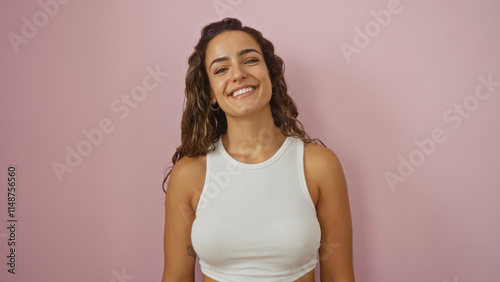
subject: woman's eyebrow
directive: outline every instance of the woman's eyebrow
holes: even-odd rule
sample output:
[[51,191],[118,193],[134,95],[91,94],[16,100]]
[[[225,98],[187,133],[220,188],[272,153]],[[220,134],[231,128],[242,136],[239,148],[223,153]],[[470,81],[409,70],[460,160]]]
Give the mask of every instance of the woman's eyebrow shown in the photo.
[[[255,52],[261,55],[261,54],[258,50],[250,48],[246,49],[244,49],[240,51],[239,51],[237,55],[240,56],[244,55],[251,52]],[[210,65],[209,68],[210,69],[213,64],[218,62],[230,60],[229,59],[227,56],[222,56],[224,57],[220,57],[213,60]]]

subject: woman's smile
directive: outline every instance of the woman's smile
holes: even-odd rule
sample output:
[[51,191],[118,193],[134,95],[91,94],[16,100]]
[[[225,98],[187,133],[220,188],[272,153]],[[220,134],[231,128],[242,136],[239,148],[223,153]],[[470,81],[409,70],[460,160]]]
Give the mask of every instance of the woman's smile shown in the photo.
[[251,95],[255,92],[256,89],[257,88],[252,86],[248,87],[244,87],[246,86],[235,89],[237,90],[232,91],[229,97],[235,99],[242,99]]

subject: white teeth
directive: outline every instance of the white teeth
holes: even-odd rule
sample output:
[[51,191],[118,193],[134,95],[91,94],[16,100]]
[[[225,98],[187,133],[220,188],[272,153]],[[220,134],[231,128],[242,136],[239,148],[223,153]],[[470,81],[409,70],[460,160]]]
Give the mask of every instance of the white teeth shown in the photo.
[[248,92],[254,90],[254,88],[252,87],[247,87],[249,88],[245,88],[235,91],[232,96],[235,97],[237,96]]

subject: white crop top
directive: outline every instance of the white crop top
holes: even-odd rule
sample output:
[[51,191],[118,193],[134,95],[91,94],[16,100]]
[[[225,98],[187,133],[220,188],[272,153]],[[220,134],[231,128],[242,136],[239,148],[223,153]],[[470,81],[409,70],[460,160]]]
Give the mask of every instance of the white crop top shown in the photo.
[[318,261],[318,252],[321,237],[320,226],[316,216],[316,211],[307,188],[304,173],[303,157],[304,145],[301,139],[294,137],[287,137],[281,147],[269,160],[256,164],[246,164],[233,159],[226,151],[221,141],[216,142],[215,149],[207,154],[207,171],[204,185],[196,211],[196,217],[193,223],[191,234],[193,247],[200,259],[201,270],[205,275],[221,282],[295,281],[313,269]]

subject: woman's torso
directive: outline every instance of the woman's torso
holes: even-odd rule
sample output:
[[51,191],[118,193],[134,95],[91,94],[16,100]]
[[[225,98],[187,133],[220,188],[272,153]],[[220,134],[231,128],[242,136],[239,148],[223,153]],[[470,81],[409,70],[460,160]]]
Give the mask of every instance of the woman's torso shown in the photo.
[[[277,255],[277,260],[272,261],[272,263],[276,263],[276,261],[280,262],[286,262],[290,263],[291,261],[289,260],[290,256],[297,255],[293,268],[291,263],[289,268],[285,268],[281,267],[282,274],[289,271],[283,269],[294,269],[297,271],[301,259],[297,259],[300,258],[305,258],[300,255],[302,252],[298,250],[294,250],[289,253],[283,253],[283,250],[290,250],[290,246],[293,246],[292,249],[298,249],[300,248],[297,242],[305,240],[312,240],[312,234],[310,230],[314,230],[318,228],[317,225],[314,206],[315,207],[318,201],[319,195],[317,188],[311,180],[307,178],[307,166],[304,170],[305,163],[300,165],[298,170],[302,169],[303,176],[302,181],[296,181],[304,183],[304,176],[306,184],[302,184],[294,186],[295,187],[289,186],[285,186],[286,189],[281,188],[275,190],[282,191],[273,197],[272,193],[271,196],[274,200],[274,201],[269,200],[268,202],[266,198],[259,198],[261,202],[262,200],[266,201],[264,207],[269,207],[272,212],[264,213],[260,212],[260,209],[252,209],[253,206],[246,206],[246,210],[252,215],[249,217],[245,217],[248,221],[243,220],[240,222],[252,222],[254,213],[258,214],[263,221],[267,221],[267,214],[269,214],[270,222],[266,225],[261,225],[266,227],[263,232],[266,233],[267,229],[272,229],[276,225],[285,222],[285,228],[282,229],[276,228],[275,233],[269,232],[271,236],[265,237],[263,241],[262,238],[255,240],[253,236],[259,237],[261,233],[255,233],[249,237],[247,241],[244,240],[240,241],[236,240],[237,244],[232,245],[233,248],[229,247],[229,250],[227,250],[227,257],[221,256],[223,263],[225,258],[229,259],[229,261],[235,259],[234,254],[238,254],[238,259],[241,258],[239,248],[238,246],[255,246],[259,255],[264,253],[264,258],[268,254],[267,250],[270,249],[269,253],[272,254],[274,250],[276,255],[281,253],[281,258]],[[232,209],[226,209],[225,212],[220,213],[218,210],[220,208],[224,209],[225,206],[220,207],[213,203],[212,204],[217,208],[212,208],[212,212],[208,212],[208,218],[205,210],[202,211],[205,213],[200,213],[200,220],[204,222],[203,224],[198,223],[196,230],[198,236],[193,241],[193,245],[198,242],[200,247],[201,251],[205,246],[205,250],[203,252],[199,252],[203,256],[204,254],[206,258],[213,259],[212,254],[216,256],[221,252],[224,252],[227,246],[226,244],[226,240],[231,241],[231,238],[235,238],[234,234],[231,236],[226,237],[224,241],[215,248],[212,243],[208,242],[217,242],[220,235],[226,235],[227,233],[231,233],[232,230],[226,231],[234,225],[224,226],[217,226],[218,221],[211,220],[220,216],[224,219],[226,218],[225,215],[233,210],[236,212],[234,213],[240,212],[242,206],[231,206]],[[191,201],[193,210],[199,211],[200,207],[201,206],[205,207],[207,203],[203,202],[204,197],[206,198],[207,191],[203,191],[203,187],[201,185],[192,190],[194,191]],[[304,265],[301,272],[296,272],[296,274],[287,278],[290,279],[294,276],[293,281],[306,281],[304,282],[314,281],[314,269],[310,270],[304,275],[304,271],[306,266]],[[278,218],[277,221],[272,222],[273,212],[281,209],[283,209],[283,214],[282,218]],[[286,162],[283,160],[279,167],[280,168],[286,164],[292,163],[290,156],[298,155],[294,150],[293,153],[288,153],[289,156]],[[241,252],[244,258],[246,253],[249,257],[253,257],[254,261],[257,256],[254,256],[255,253],[249,252],[245,253],[243,249]],[[224,263],[222,264],[219,263],[221,260],[218,261],[214,260],[214,271],[218,262],[219,264],[220,270],[224,269]],[[318,242],[314,244],[319,244],[319,240],[317,231],[313,231],[315,240],[314,241]],[[208,281],[210,282],[214,281],[218,281],[211,278],[204,274],[204,281]],[[279,247],[281,238],[286,242],[287,238],[289,243]],[[214,170],[217,172],[226,169],[220,166]],[[205,240],[208,232],[208,237],[212,236],[213,241]],[[228,199],[225,199],[225,203],[232,202],[233,197]],[[237,224],[243,225],[243,230],[245,230],[245,225],[246,224],[241,224],[237,221],[232,223]],[[299,148],[299,144],[297,140],[294,140],[294,144]],[[292,165],[293,170],[293,174],[298,174],[294,172],[298,169]],[[287,202],[289,198],[294,199],[292,204]],[[294,193],[288,194],[289,190],[285,190],[289,188],[296,194],[292,194]],[[314,266],[310,262],[307,268],[310,269]],[[207,157],[205,156],[199,161],[207,161]],[[250,194],[246,194],[246,197],[243,197],[244,202],[245,201]],[[241,242],[252,242],[245,245],[246,244],[241,245]],[[223,230],[227,230],[219,234],[217,230]],[[204,192],[205,195],[201,197],[202,201],[200,204],[200,197]],[[209,170],[211,171],[215,168],[209,166]],[[287,181],[282,175],[282,179],[285,183]],[[265,244],[271,241],[275,242],[268,245]],[[311,257],[311,251],[307,251],[309,252],[307,256]],[[305,213],[309,215],[306,217],[301,215]],[[315,223],[312,225],[310,225],[312,219]],[[208,267],[209,263],[205,264],[208,272]],[[312,247],[311,242],[308,243],[310,248]],[[216,199],[212,199],[208,198],[210,203],[210,200],[214,201]],[[275,207],[271,207],[274,203],[276,201]],[[279,187],[273,186],[272,190]],[[260,173],[256,175],[257,179],[260,175]],[[290,236],[295,238],[287,237],[286,233]],[[295,157],[295,161],[297,161],[298,157]],[[295,175],[293,179],[298,179]],[[242,190],[245,194],[247,190]],[[291,144],[291,138],[288,143]],[[300,193],[299,191],[297,187],[300,187]],[[308,194],[306,198],[304,193]],[[311,198],[306,199],[308,195]],[[301,273],[301,276],[295,275]],[[262,189],[259,191],[266,191],[265,189],[263,190]],[[287,224],[292,226],[286,227]],[[298,235],[298,241],[293,241],[296,240]],[[210,158],[208,163],[212,163],[210,160]],[[299,211],[295,211],[296,207]],[[210,220],[210,224],[206,223]],[[261,180],[261,185],[264,183]],[[249,188],[256,188],[254,187],[246,187]],[[274,172],[276,174],[276,167]],[[205,244],[199,243],[199,242],[203,242]],[[205,181],[202,182],[206,185]],[[247,231],[254,231],[252,230],[246,230]],[[307,248],[302,250],[306,251]],[[230,175],[227,172],[226,175]],[[302,227],[306,225],[308,227]],[[276,236],[272,235],[276,233]],[[301,235],[306,237],[300,237]],[[285,249],[281,248],[285,246]],[[207,251],[208,248],[211,251]],[[308,250],[313,250],[312,248]],[[225,279],[221,277],[220,279]],[[207,190],[207,187],[204,188]],[[255,222],[252,223],[255,225]],[[221,164],[224,162],[220,162]],[[221,189],[218,193],[222,190]],[[278,239],[278,241],[275,240]],[[242,248],[245,249],[245,247]]]

